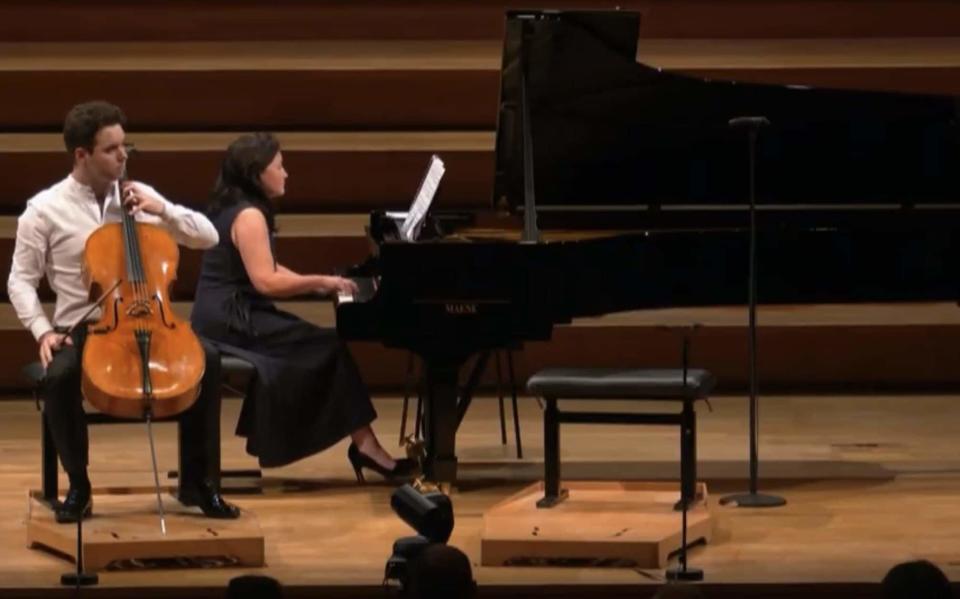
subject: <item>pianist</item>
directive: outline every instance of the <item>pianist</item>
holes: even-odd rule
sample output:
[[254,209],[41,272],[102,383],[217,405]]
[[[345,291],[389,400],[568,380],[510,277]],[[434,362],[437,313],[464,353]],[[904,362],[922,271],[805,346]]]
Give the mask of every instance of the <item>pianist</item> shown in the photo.
[[274,204],[284,193],[286,175],[278,142],[270,133],[243,135],[229,145],[214,188],[208,212],[221,237],[218,245],[204,253],[191,321],[197,334],[215,343],[222,352],[238,356],[256,365],[256,386],[246,398],[237,431],[247,439],[247,451],[258,458],[263,467],[279,467],[324,450],[349,435],[352,441],[347,455],[359,481],[363,481],[363,467],[389,478],[406,478],[412,471],[410,460],[394,460],[379,443],[370,425],[376,415],[367,391],[349,351],[333,329],[321,328],[277,308],[272,299],[312,293],[357,292],[352,281],[336,276],[296,273],[278,263],[274,255]]

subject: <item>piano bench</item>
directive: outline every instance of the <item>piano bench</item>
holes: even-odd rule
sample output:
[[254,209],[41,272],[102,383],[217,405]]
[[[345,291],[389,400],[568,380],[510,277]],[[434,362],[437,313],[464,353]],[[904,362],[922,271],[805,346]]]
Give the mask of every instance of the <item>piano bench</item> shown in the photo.
[[[57,502],[59,493],[58,476],[58,454],[45,418],[41,414],[41,455],[42,497],[47,502]],[[254,366],[241,358],[225,355],[221,355],[221,384],[229,389],[233,385],[241,386],[241,382],[252,383],[255,372]],[[40,362],[32,362],[22,369],[23,376],[32,384],[32,393],[37,404],[37,408],[41,411],[41,400],[40,387],[45,373]],[[98,412],[85,412],[85,418],[88,424],[129,424],[143,422],[140,420],[122,419]],[[260,471],[222,472],[221,476],[260,476]],[[218,449],[215,456],[210,456],[210,460],[215,463],[218,473],[220,468],[220,454]],[[183,455],[178,449],[178,465],[181,472]],[[178,475],[178,471],[172,471],[168,474],[172,479]],[[180,447],[180,431],[178,422],[178,448]],[[177,417],[163,420],[171,421]],[[220,481],[214,481],[218,486]]]
[[[688,507],[696,500],[696,429],[694,403],[698,400],[707,398],[715,385],[716,379],[710,372],[700,369],[619,369],[594,368],[549,368],[535,373],[528,381],[527,387],[530,392],[542,398],[545,403],[544,422],[544,497],[537,502],[538,507],[549,508],[563,501],[568,493],[560,487],[560,423],[678,425],[681,429],[681,497],[675,508],[680,510],[685,502]],[[558,404],[559,399],[640,401],[675,401],[683,403],[679,413],[657,413],[560,411]]]

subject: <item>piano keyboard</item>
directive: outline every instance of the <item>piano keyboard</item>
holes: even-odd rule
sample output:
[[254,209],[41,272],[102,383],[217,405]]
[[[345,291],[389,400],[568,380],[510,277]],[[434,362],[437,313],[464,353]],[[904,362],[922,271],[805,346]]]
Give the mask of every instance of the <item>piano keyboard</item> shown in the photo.
[[337,294],[337,304],[356,302],[361,303],[369,301],[376,294],[377,284],[376,278],[372,277],[347,277],[357,285],[358,289],[357,293],[353,294],[341,293]]

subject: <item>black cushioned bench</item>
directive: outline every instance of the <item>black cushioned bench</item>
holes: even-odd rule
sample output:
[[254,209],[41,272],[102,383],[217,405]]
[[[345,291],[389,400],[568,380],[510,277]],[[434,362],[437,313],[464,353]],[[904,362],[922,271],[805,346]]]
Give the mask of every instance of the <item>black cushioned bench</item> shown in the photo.
[[[58,498],[58,455],[45,418],[41,417],[42,467],[42,498],[47,502],[55,502]],[[229,388],[244,389],[252,382],[255,375],[254,365],[236,356],[221,355],[221,377],[222,385]],[[39,410],[41,408],[40,385],[44,376],[44,370],[39,362],[34,362],[23,368],[23,374],[32,384],[32,391]],[[138,423],[143,421],[135,419],[123,419],[97,412],[86,412],[87,424],[107,424]],[[220,455],[218,446],[215,455],[208,456],[209,463],[216,464],[219,473]],[[183,454],[178,449],[178,471],[183,472]],[[180,445],[180,431],[178,423],[178,448]],[[219,480],[213,482],[219,486]]]
[[[528,380],[528,390],[545,401],[544,434],[545,495],[538,503],[539,507],[552,507],[566,498],[566,491],[560,488],[560,423],[631,424],[676,425],[681,426],[681,498],[676,507],[696,501],[696,431],[694,402],[708,397],[715,384],[715,378],[710,372],[700,369],[613,369],[591,368],[552,368],[539,371]],[[558,401],[562,399],[642,401],[675,401],[683,403],[679,413],[659,413],[560,411]]]

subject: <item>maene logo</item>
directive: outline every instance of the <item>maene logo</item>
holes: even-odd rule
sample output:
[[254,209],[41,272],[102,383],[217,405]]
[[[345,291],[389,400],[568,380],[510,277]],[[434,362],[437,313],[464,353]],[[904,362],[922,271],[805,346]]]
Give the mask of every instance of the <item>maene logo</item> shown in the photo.
[[478,310],[477,304],[471,303],[449,303],[445,304],[445,312],[452,315],[472,315],[477,314]]

